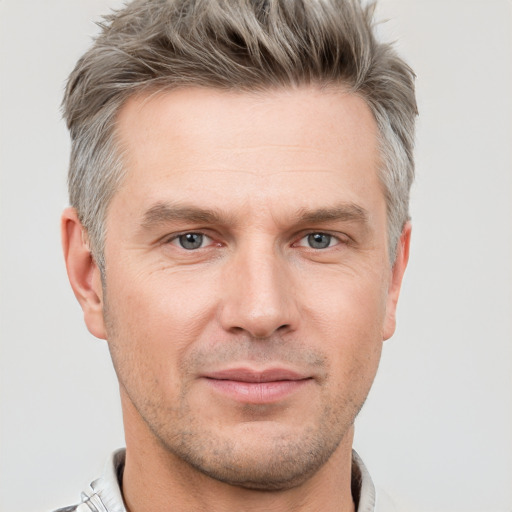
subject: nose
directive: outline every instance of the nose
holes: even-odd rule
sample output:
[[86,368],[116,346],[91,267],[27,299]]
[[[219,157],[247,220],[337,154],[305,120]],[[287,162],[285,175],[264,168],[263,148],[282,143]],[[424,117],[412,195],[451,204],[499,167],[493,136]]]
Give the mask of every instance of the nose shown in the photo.
[[227,331],[237,333],[243,332],[257,339],[267,338],[276,333],[282,334],[296,330],[299,317],[295,296],[292,270],[287,263],[285,258],[271,249],[264,250],[261,246],[247,248],[238,252],[226,266],[224,275],[220,316],[221,326]]

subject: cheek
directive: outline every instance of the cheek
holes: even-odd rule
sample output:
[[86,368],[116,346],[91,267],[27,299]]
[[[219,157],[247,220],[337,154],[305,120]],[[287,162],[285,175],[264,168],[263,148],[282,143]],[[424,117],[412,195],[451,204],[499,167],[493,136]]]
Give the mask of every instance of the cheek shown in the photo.
[[352,340],[359,345],[364,340],[371,342],[380,336],[386,313],[387,289],[386,281],[383,274],[368,268],[356,273],[343,271],[335,272],[321,276],[312,275],[308,283],[304,283],[300,294],[302,298],[303,318],[313,318],[315,323],[331,333],[331,337],[339,336]]
[[212,291],[211,280],[198,279],[184,274],[166,272],[154,273],[130,278],[125,274],[118,279],[113,275],[107,280],[105,316],[107,335],[112,356],[117,371],[134,382],[133,374],[137,374],[142,382],[153,379],[166,389],[178,386],[181,380],[179,373],[180,363],[194,344],[202,335],[214,316],[215,304],[215,295]]
[[379,362],[382,346],[382,332],[386,311],[386,283],[371,271],[365,277],[348,275],[338,276],[322,281],[322,286],[315,288],[315,293],[309,295],[310,300],[304,304],[305,309],[301,317],[313,319],[308,327],[310,339],[316,340],[319,349],[324,351],[331,363],[331,372],[341,381],[353,383],[360,381],[362,387],[366,388],[373,379]]
[[181,337],[186,338],[202,327],[212,313],[216,298],[215,275],[207,278],[189,271],[175,271],[163,269],[159,271],[147,272],[141,275],[131,277],[125,274],[117,279],[112,279],[113,284],[108,286],[109,296],[115,297],[116,305],[116,310],[132,328],[132,332],[153,333],[157,340],[161,337],[168,340],[175,338],[178,332],[181,336],[173,340],[179,344]]

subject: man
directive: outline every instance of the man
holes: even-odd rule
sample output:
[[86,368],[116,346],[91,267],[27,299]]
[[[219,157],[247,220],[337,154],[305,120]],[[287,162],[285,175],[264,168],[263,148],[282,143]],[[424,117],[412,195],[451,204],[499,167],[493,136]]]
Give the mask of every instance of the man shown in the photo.
[[375,41],[370,11],[354,0],[293,1],[151,0],[133,2],[107,20],[100,36],[75,67],[68,84],[63,108],[73,142],[69,179],[71,207],[64,212],[62,222],[63,247],[69,278],[91,334],[107,340],[119,381],[127,449],[114,454],[103,477],[93,482],[78,506],[61,510],[110,512],[181,511],[376,511],[395,510],[375,489],[363,464],[352,448],[353,424],[375,377],[383,341],[394,333],[396,306],[409,248],[408,196],[413,176],[412,148],[416,107],[412,72],[390,47]]

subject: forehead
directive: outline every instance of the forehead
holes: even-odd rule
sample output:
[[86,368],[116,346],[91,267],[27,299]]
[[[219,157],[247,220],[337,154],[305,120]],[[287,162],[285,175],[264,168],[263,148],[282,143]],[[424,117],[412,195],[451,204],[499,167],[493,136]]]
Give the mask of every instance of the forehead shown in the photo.
[[342,195],[341,199],[357,203],[380,190],[377,174],[379,162],[377,128],[372,114],[364,99],[342,90],[323,90],[313,87],[300,87],[256,93],[235,92],[201,88],[189,88],[131,97],[123,107],[118,118],[118,134],[123,150],[127,175],[119,192],[137,196],[142,202],[153,203],[163,200],[188,200],[199,197],[205,207],[214,207],[226,201],[226,191],[234,205],[256,201],[285,204],[292,202],[295,209],[312,207],[315,197],[337,202],[335,195]]

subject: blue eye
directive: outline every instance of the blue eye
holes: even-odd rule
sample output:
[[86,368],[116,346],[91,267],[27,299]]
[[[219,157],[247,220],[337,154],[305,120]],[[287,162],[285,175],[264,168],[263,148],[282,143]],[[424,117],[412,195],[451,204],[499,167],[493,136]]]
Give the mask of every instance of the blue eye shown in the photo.
[[202,247],[205,240],[206,236],[200,233],[186,233],[181,235],[180,235],[175,239],[183,249],[189,250],[193,250],[198,249]]
[[296,246],[304,247],[313,249],[318,250],[326,249],[334,246],[340,244],[340,238],[334,235],[322,232],[314,232],[306,235],[297,242]]
[[311,248],[318,249],[323,249],[328,248],[331,244],[333,238],[331,235],[323,233],[312,233],[307,236],[307,240],[308,244]]

